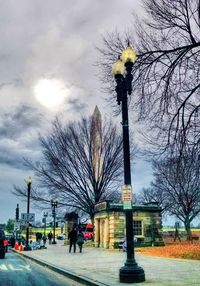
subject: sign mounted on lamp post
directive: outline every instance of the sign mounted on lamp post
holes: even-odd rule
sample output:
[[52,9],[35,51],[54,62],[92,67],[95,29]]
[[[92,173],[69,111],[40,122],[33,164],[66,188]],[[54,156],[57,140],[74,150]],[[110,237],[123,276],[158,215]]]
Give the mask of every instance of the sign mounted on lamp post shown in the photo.
[[20,229],[21,224],[20,223],[19,221],[15,221],[14,224],[14,229],[15,231],[19,231]]
[[27,222],[31,223],[35,223],[35,214],[33,213],[22,213],[21,216],[21,220],[26,222],[27,224]]
[[132,209],[132,189],[131,185],[123,185],[122,188],[122,196],[123,208],[124,210],[128,209]]

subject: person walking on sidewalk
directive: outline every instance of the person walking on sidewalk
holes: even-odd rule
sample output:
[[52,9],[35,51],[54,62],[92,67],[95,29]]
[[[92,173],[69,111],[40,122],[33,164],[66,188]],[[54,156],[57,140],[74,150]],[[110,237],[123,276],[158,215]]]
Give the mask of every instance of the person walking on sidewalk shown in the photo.
[[80,253],[82,252],[82,247],[84,243],[84,235],[80,229],[77,236],[77,243],[79,247]]
[[45,247],[47,238],[45,233],[44,233],[42,238],[44,247]]
[[69,249],[69,253],[71,253],[72,245],[73,245],[74,254],[76,251],[77,235],[77,233],[76,228],[74,228],[69,232],[68,237],[70,244]]
[[50,245],[52,243],[52,239],[53,235],[51,231],[48,233],[48,237],[49,243]]

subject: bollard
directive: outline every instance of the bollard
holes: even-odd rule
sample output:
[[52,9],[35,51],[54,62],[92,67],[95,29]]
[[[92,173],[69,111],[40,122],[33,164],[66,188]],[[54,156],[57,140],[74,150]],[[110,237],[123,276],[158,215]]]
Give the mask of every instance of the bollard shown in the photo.
[[14,246],[15,251],[16,250],[19,250],[19,246],[17,241]]

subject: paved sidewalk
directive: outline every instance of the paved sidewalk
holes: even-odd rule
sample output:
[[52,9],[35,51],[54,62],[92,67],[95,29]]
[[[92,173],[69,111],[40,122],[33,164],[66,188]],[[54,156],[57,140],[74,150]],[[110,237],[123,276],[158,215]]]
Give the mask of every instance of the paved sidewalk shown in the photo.
[[[64,246],[62,241],[58,241],[57,245],[47,245],[47,249],[22,252],[19,253],[35,260],[42,262],[43,265],[50,265],[55,271],[54,266],[61,273],[66,273],[66,276],[71,277],[78,277],[78,281],[82,282],[86,285],[102,285],[113,286],[136,285],[134,284],[119,283],[119,268],[123,266],[126,259],[126,253],[115,250],[106,250],[95,248],[84,248],[82,253],[68,253],[68,246]],[[140,267],[141,265],[145,272],[146,280],[145,282],[137,284],[142,286],[146,285],[159,286],[183,286],[190,285],[200,286],[200,261],[175,259],[162,258],[138,255],[136,254],[136,260]]]

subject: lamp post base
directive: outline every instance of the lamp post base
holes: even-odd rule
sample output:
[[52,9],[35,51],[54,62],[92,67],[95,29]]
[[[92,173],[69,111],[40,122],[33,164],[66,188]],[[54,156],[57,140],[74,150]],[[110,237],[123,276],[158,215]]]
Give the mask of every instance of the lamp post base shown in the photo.
[[32,249],[29,245],[24,247],[24,251],[31,251]]
[[126,262],[124,266],[120,268],[119,275],[120,282],[125,283],[137,283],[144,282],[145,280],[145,274],[143,268],[137,265],[137,263],[126,265]]

